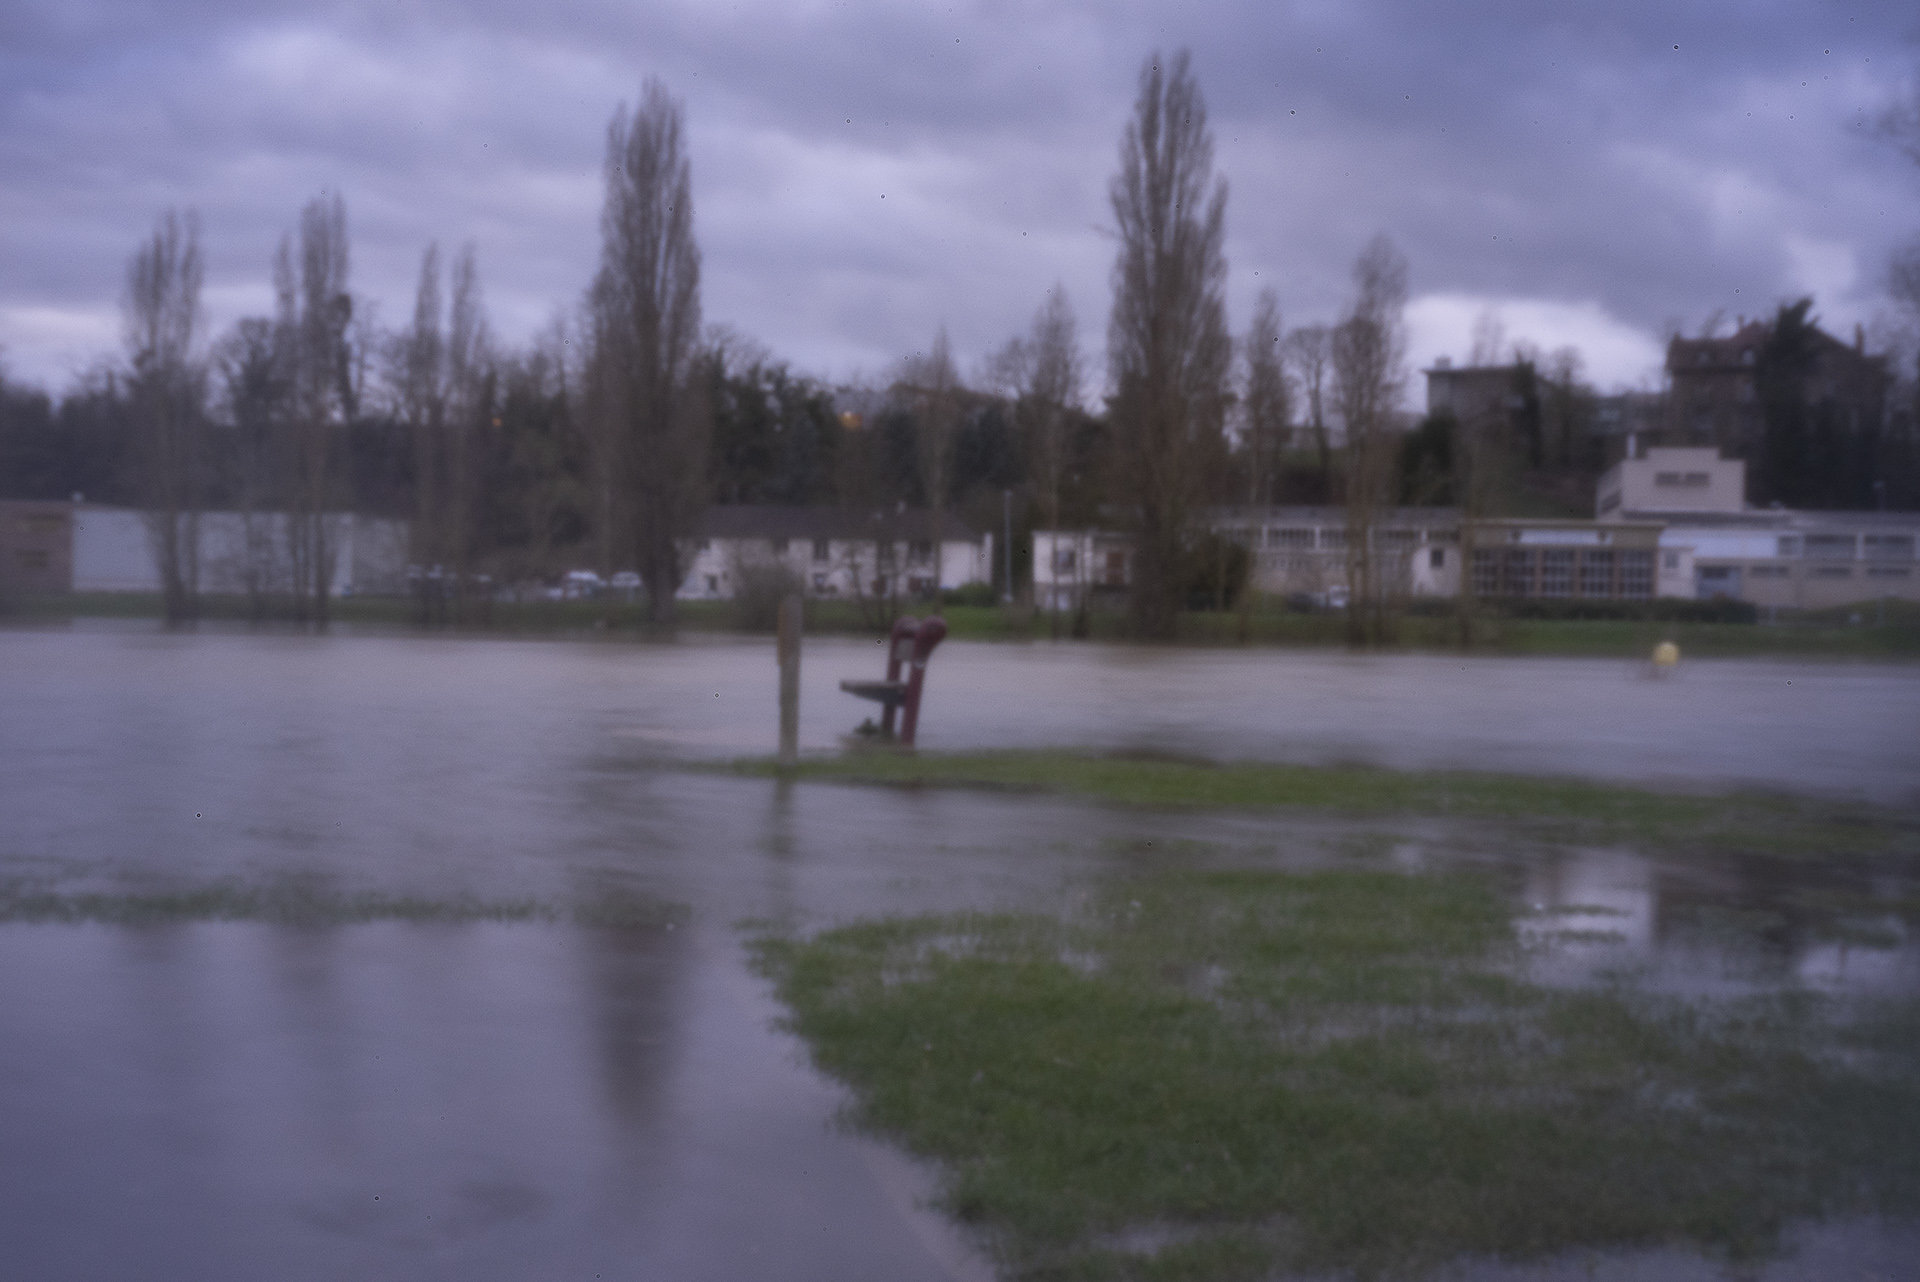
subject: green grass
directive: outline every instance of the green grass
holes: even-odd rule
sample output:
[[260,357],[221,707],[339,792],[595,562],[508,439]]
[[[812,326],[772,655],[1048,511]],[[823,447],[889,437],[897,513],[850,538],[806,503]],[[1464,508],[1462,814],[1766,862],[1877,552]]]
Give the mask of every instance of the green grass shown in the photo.
[[[1920,610],[1906,602],[1892,602],[1881,624],[1878,603],[1802,616],[1775,625],[1598,620],[1507,619],[1489,615],[1475,622],[1473,650],[1482,653],[1644,658],[1660,640],[1674,640],[1688,657],[1771,656],[1906,661],[1920,658]],[[1247,611],[1195,611],[1179,616],[1177,640],[1182,645],[1333,648],[1346,644],[1343,615],[1300,613],[1265,602]],[[648,633],[642,605],[588,601],[477,603],[456,630],[514,634]],[[939,609],[954,639],[1025,641],[1067,637],[1070,620],[1023,607],[902,604],[898,613],[923,614]],[[159,618],[161,599],[153,593],[75,593],[19,599],[7,617],[24,621],[86,617]],[[1392,619],[1389,649],[1457,652],[1461,648],[1459,623],[1446,615],[1402,615]],[[809,600],[806,627],[815,634],[874,634],[884,629],[886,611],[850,601]],[[397,628],[418,625],[417,606],[408,598],[363,596],[337,599],[329,605],[333,620]],[[680,602],[678,627],[693,631],[746,632],[739,607],[727,602]],[[201,598],[202,618],[246,622],[249,606],[243,597],[209,596]],[[1120,611],[1097,611],[1088,619],[1090,640],[1125,641],[1128,621]]]
[[446,897],[395,895],[373,891],[340,892],[299,882],[254,886],[232,881],[150,890],[60,891],[17,880],[0,882],[0,923],[102,923],[118,925],[145,925],[190,921],[256,921],[295,926],[335,925],[381,921],[432,922],[573,922],[580,925],[621,928],[650,928],[677,923],[687,916],[684,907],[635,895],[605,894],[564,907],[534,898],[486,899],[464,895]]
[[1593,842],[1630,841],[1666,848],[1696,846],[1778,855],[1865,854],[1920,850],[1920,826],[1910,814],[1759,792],[1712,795],[1668,793],[1570,779],[1463,772],[1404,772],[1358,766],[1325,767],[1255,763],[1230,764],[1051,751],[1009,751],[967,754],[924,754],[871,750],[784,766],[769,760],[738,761],[732,768],[744,773],[808,780],[892,786],[995,788],[1052,792],[1155,807],[1294,808],[1356,816],[1442,816],[1516,824],[1544,838]]
[[943,1165],[945,1209],[981,1230],[1011,1276],[1030,1278],[1241,1278],[1290,1268],[1392,1276],[1471,1257],[1537,1258],[1571,1250],[1685,1244],[1738,1260],[1768,1255],[1789,1220],[1831,1214],[1920,1212],[1920,1009],[1912,999],[1863,1013],[1804,995],[1692,1006],[1627,991],[1551,991],[1519,980],[1506,896],[1482,876],[1340,872],[1178,872],[1111,883],[1069,914],[958,915],[856,923],[806,938],[761,937],[755,953],[820,1067],[854,1089],[853,1120]]

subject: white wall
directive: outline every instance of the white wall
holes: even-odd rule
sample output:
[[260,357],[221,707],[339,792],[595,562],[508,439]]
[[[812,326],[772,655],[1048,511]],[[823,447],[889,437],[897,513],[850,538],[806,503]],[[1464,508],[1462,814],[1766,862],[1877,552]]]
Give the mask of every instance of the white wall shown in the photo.
[[[277,513],[258,513],[249,520],[240,513],[216,512],[199,515],[199,590],[215,595],[247,592],[250,567],[266,591],[289,591],[290,575],[286,548],[287,516]],[[147,515],[137,510],[80,505],[75,508],[73,586],[76,591],[157,592],[162,589]],[[333,513],[326,518],[333,559],[330,591],[336,595],[403,592],[409,535],[407,522]]]

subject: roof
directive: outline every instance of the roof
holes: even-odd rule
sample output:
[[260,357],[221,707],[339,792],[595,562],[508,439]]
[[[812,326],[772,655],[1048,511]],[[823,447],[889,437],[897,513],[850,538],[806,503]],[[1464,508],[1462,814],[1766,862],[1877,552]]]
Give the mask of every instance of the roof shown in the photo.
[[[1660,522],[1671,528],[1678,527],[1797,531],[1886,529],[1897,531],[1920,530],[1920,512],[1768,509],[1751,509],[1740,513],[1688,512],[1645,513],[1644,519]],[[1625,512],[1630,519],[1635,513]]]
[[710,507],[696,525],[697,536],[712,539],[811,539],[911,541],[928,539],[935,529],[941,542],[977,542],[981,536],[951,512],[938,513],[937,525],[929,523],[935,518],[925,509],[888,508],[864,509],[778,505],[731,505]]
[[[1206,516],[1215,525],[1231,523],[1342,525],[1350,518],[1345,506],[1303,506],[1227,507],[1210,509]],[[1457,524],[1460,518],[1460,510],[1453,507],[1429,507],[1379,506],[1370,514],[1369,523],[1376,526],[1448,526]]]

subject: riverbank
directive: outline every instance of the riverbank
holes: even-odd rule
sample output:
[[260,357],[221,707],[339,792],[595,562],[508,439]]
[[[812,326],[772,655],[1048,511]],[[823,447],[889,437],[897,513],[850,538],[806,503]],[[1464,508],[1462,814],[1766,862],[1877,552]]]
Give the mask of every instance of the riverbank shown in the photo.
[[[1900,601],[1750,623],[1649,619],[1565,619],[1505,617],[1490,611],[1475,619],[1468,651],[1490,654],[1644,658],[1659,641],[1674,641],[1688,657],[1760,656],[1920,661],[1920,608]],[[331,618],[358,626],[491,635],[648,635],[641,604],[586,601],[481,602],[469,607],[465,619],[424,625],[417,602],[396,597],[348,597],[330,603]],[[1307,613],[1265,603],[1248,611],[1191,611],[1179,617],[1177,644],[1198,647],[1345,648],[1345,618],[1340,613]],[[1076,639],[1071,620],[1022,607],[949,604],[939,608],[954,639],[1024,642],[1126,641],[1127,621],[1120,613],[1094,613]],[[0,622],[40,623],[83,618],[160,619],[161,599],[152,593],[74,593],[16,600]],[[1391,620],[1385,651],[1462,652],[1462,628],[1449,614],[1401,614]],[[886,610],[850,601],[808,601],[806,629],[819,635],[870,635],[883,630]],[[757,634],[771,629],[733,602],[681,602],[677,626],[685,631]],[[256,618],[244,597],[202,597],[201,618],[245,623]],[[901,612],[925,611],[926,606],[903,602]]]

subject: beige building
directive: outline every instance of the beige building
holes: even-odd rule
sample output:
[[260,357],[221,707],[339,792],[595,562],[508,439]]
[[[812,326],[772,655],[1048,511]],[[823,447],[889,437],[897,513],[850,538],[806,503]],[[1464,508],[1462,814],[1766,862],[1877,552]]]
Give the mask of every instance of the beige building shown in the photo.
[[1652,448],[1604,473],[1597,487],[1597,516],[1605,525],[1657,519],[1660,523],[1660,596],[1736,599],[1767,608],[1824,609],[1884,598],[1920,600],[1920,564],[1915,561],[1920,541],[1920,514],[1747,508],[1745,501],[1745,463],[1720,457],[1714,448]]
[[1596,515],[1601,519],[1652,516],[1740,513],[1745,510],[1746,468],[1744,461],[1721,458],[1717,449],[1656,447],[1624,459],[1603,474],[1597,486]]

